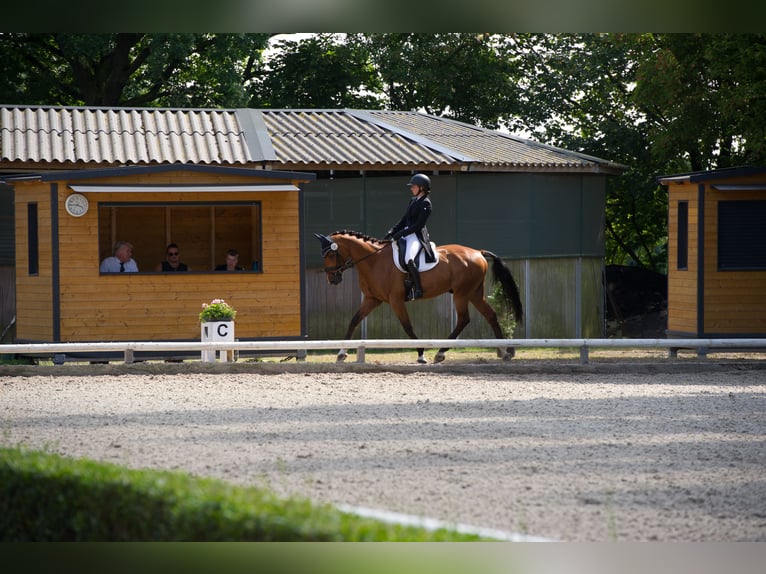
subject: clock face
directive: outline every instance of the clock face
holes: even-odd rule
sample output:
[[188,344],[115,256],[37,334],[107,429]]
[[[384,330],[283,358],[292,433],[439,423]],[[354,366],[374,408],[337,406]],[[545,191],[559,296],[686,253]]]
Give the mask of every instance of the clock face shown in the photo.
[[70,195],[66,198],[65,205],[67,212],[74,217],[79,217],[87,213],[89,206],[87,198],[80,194],[75,193]]

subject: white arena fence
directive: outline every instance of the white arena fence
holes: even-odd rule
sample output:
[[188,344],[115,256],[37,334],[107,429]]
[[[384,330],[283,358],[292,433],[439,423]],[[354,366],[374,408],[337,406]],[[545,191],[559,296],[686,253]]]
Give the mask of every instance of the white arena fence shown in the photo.
[[364,362],[366,349],[412,349],[419,347],[428,349],[449,348],[561,348],[580,349],[580,364],[588,364],[590,349],[667,349],[669,358],[676,357],[679,349],[697,350],[698,356],[705,357],[709,352],[744,351],[766,351],[766,338],[680,339],[416,339],[295,340],[275,341],[165,342],[95,342],[8,344],[0,345],[0,355],[28,355],[53,357],[55,363],[63,363],[68,355],[87,353],[123,353],[124,363],[133,363],[135,352],[173,352],[177,353],[200,352],[202,360],[218,351],[223,362],[237,352],[246,351],[269,353],[286,352],[295,353],[298,360],[306,360],[308,350],[323,350],[356,349],[357,355],[356,362]]

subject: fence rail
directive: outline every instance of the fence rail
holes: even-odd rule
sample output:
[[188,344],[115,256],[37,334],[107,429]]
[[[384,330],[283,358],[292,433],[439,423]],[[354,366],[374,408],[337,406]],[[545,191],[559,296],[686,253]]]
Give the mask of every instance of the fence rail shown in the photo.
[[299,359],[306,360],[306,351],[315,350],[357,349],[357,362],[364,362],[365,349],[411,349],[417,346],[430,349],[439,348],[490,348],[503,347],[526,348],[565,348],[580,349],[580,363],[588,364],[590,350],[600,348],[645,349],[668,349],[670,357],[675,357],[679,349],[693,349],[702,357],[715,350],[766,350],[766,338],[727,338],[723,339],[456,339],[417,339],[292,340],[280,341],[189,342],[144,342],[140,341],[108,342],[42,343],[0,345],[0,355],[22,355],[53,356],[56,363],[64,362],[67,354],[117,352],[123,353],[125,363],[133,363],[135,352],[200,352],[221,351],[296,352]]

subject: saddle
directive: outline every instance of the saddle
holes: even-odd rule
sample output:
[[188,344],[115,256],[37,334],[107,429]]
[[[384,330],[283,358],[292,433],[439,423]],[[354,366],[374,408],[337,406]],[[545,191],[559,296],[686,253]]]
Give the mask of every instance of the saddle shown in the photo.
[[[438,255],[433,262],[427,262],[425,255],[425,251],[421,248],[415,262],[419,272],[427,271],[434,268],[438,263]],[[409,273],[407,269],[403,268],[401,265],[399,254],[399,249],[396,241],[392,241],[393,255],[393,262],[398,269],[404,273]],[[434,242],[430,242],[431,248],[433,253],[436,254],[436,246]]]

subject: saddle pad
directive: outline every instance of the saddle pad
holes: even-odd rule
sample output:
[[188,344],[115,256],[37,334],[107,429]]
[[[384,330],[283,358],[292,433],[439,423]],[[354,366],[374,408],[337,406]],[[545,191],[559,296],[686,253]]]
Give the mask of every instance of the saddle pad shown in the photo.
[[[421,248],[417,262],[417,268],[420,273],[434,268],[438,262],[438,254],[436,250],[436,246],[434,242],[430,242],[431,248],[436,257],[436,261],[432,262],[426,262],[425,257],[425,251]],[[402,268],[399,261],[399,249],[396,241],[392,242],[393,261],[396,267],[402,272],[407,273],[408,271]]]

